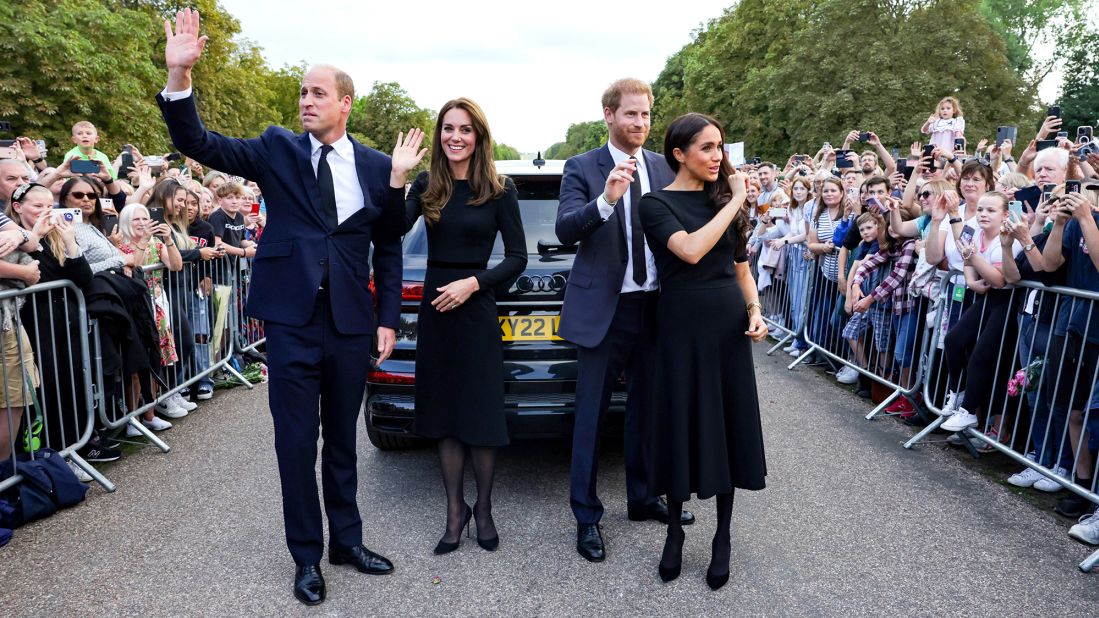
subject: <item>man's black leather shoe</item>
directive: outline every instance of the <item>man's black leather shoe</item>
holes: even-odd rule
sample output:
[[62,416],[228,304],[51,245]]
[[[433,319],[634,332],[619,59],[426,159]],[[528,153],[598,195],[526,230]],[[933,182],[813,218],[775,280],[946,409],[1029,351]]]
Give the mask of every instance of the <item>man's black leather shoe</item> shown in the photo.
[[600,528],[598,524],[578,524],[577,529],[577,550],[582,557],[591,562],[602,562],[605,558],[605,547]]
[[294,595],[301,603],[312,606],[324,602],[326,592],[325,583],[319,565],[301,565],[296,568],[294,587]]
[[[659,498],[655,504],[638,507],[628,506],[628,518],[633,521],[656,520],[668,526],[668,513],[667,504],[664,498]],[[695,523],[695,516],[689,511],[684,509],[681,514],[681,525],[689,525]]]
[[329,548],[329,562],[334,565],[351,564],[360,572],[375,575],[382,575],[392,573],[395,567],[388,559],[360,545],[352,548]]

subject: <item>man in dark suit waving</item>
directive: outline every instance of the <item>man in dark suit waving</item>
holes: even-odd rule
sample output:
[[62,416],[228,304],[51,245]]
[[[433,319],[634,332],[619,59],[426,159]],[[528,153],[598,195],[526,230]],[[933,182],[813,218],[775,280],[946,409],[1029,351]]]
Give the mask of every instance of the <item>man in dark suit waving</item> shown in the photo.
[[[653,519],[667,523],[667,503],[648,493],[646,479],[645,436],[643,419],[650,360],[655,348],[654,318],[658,286],[654,258],[646,244],[636,206],[644,192],[661,189],[675,179],[663,156],[642,148],[649,133],[653,94],[648,84],[632,78],[615,81],[603,95],[602,104],[609,135],[607,145],[568,159],[562,176],[556,234],[563,244],[580,243],[568,281],[559,329],[560,336],[578,346],[578,370],[572,458],[570,500],[577,523],[577,551],[589,561],[598,562],[605,558],[605,547],[599,525],[604,509],[596,493],[599,432],[614,383],[625,370],[628,381],[625,438],[628,515],[634,521]],[[693,514],[683,510],[683,523],[694,523]]]
[[[319,563],[325,546],[315,472],[318,435],[323,435],[322,479],[329,530],[329,562],[350,565],[367,574],[387,574],[394,569],[390,561],[362,546],[362,524],[356,499],[357,487],[355,438],[369,358],[376,338],[380,361],[392,352],[399,317],[404,174],[416,164],[420,135],[399,140],[393,158],[352,141],[345,132],[354,94],[351,78],[335,67],[315,66],[303,78],[298,107],[305,132],[299,135],[274,125],[252,140],[229,138],[206,130],[199,118],[191,86],[191,69],[200,57],[207,38],[199,35],[199,14],[188,9],[177,14],[175,31],[165,22],[168,83],[158,100],[174,144],[181,153],[215,169],[257,181],[267,201],[268,222],[256,252],[246,312],[265,321],[270,382],[269,398],[281,484],[287,545],[297,566],[293,594],[310,606],[325,600],[325,586]],[[378,309],[375,317],[368,262],[370,246]]]

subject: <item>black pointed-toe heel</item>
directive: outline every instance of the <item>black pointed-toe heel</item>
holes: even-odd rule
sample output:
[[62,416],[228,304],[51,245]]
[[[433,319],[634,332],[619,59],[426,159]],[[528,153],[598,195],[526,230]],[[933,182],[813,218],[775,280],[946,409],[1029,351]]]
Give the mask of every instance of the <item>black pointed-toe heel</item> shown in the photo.
[[[662,581],[666,583],[674,580],[679,577],[681,571],[682,555],[682,549],[685,539],[685,534],[681,529],[678,539],[674,539],[670,533],[667,537],[661,560],[658,566],[658,572]],[[673,554],[675,558],[674,562],[669,561],[665,561],[669,556],[669,550],[673,550]]]
[[[461,540],[460,532],[458,541],[454,542],[448,542],[441,539],[438,543],[434,550],[434,554],[439,555],[443,555],[454,551],[460,546]],[[462,527],[466,528],[468,537],[469,532],[469,523],[473,515],[472,509],[466,504],[466,511],[463,520]]]
[[485,538],[477,537],[477,544],[483,549],[487,551],[496,551],[499,544],[499,535],[497,534],[490,538]]
[[715,574],[707,568],[706,577],[706,583],[711,589],[716,591],[724,586],[728,582],[729,576],[729,572],[719,575]]

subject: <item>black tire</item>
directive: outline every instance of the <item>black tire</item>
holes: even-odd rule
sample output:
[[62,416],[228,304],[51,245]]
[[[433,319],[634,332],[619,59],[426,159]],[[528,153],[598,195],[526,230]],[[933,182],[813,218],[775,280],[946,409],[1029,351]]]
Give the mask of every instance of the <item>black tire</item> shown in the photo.
[[368,424],[366,429],[368,438],[372,445],[383,451],[388,451],[409,450],[421,447],[423,444],[423,440],[419,438],[392,434],[383,432],[373,427]]

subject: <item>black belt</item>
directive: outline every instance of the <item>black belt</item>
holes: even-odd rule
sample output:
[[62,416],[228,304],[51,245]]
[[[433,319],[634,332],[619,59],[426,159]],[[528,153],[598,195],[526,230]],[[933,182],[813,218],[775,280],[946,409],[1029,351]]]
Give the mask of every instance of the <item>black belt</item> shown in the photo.
[[655,296],[659,294],[659,290],[646,291],[640,290],[626,293],[620,293],[619,298],[622,299],[642,299]]

